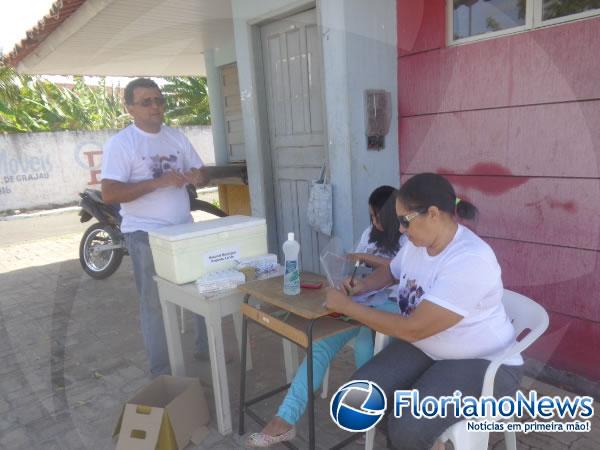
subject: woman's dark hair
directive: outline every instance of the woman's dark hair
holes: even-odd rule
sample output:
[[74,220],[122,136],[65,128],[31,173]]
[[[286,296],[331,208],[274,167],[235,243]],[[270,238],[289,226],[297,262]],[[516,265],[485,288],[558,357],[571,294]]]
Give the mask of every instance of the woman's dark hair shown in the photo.
[[398,221],[395,209],[395,195],[397,190],[390,186],[385,185],[377,188],[372,192],[369,198],[369,205],[373,211],[384,230],[382,232],[373,226],[369,236],[369,242],[374,243],[383,254],[394,255],[399,251],[399,242],[400,234]]
[[128,83],[125,88],[124,93],[124,100],[127,105],[133,105],[134,93],[135,88],[157,88],[160,92],[160,89],[156,82],[150,79],[146,78],[137,78]]
[[400,188],[397,195],[398,199],[411,211],[425,211],[431,206],[435,206],[440,210],[446,212],[452,216],[456,214],[458,217],[466,219],[474,219],[478,212],[477,208],[469,202],[459,199],[457,203],[457,197],[453,187],[447,179],[440,175],[432,173],[422,173],[412,177],[403,184]]

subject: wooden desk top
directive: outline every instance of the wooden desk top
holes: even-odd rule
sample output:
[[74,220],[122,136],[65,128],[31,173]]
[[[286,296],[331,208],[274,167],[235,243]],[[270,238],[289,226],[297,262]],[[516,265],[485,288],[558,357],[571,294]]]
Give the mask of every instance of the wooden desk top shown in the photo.
[[314,319],[325,316],[332,312],[323,307],[326,292],[327,280],[320,275],[304,271],[301,275],[301,282],[322,282],[324,286],[320,289],[306,289],[302,288],[300,294],[291,296],[283,295],[283,276],[274,277],[269,279],[252,281],[237,287],[245,294],[249,294],[256,299],[273,305],[306,319]]

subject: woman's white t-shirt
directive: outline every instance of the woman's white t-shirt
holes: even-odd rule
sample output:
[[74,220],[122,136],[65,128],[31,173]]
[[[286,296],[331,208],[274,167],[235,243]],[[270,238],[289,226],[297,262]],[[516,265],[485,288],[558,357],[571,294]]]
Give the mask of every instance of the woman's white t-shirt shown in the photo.
[[[417,247],[409,241],[404,244],[390,265],[391,274],[398,280],[398,305],[402,315],[409,315],[423,299],[461,315],[463,319],[455,325],[437,334],[412,343],[433,359],[464,359],[475,358],[492,359],[515,342],[515,331],[506,313],[502,303],[503,287],[500,267],[490,246],[470,230],[459,224],[457,232],[448,246],[438,255],[430,256],[425,247]],[[520,356],[515,356],[505,363],[512,365],[520,365],[523,361]]]

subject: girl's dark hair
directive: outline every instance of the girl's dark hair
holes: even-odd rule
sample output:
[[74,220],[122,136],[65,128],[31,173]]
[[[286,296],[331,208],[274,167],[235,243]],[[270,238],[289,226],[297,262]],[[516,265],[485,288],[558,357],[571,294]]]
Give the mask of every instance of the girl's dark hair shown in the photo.
[[369,198],[369,205],[373,211],[384,230],[380,232],[376,227],[372,227],[369,237],[369,242],[374,243],[382,253],[392,256],[398,252],[399,248],[399,240],[400,236],[399,225],[395,209],[395,195],[397,190],[390,186],[385,185],[377,188],[372,192]]
[[447,179],[440,175],[432,173],[422,173],[412,177],[403,184],[400,188],[397,195],[399,200],[411,211],[425,211],[431,206],[435,206],[440,210],[446,212],[452,216],[456,214],[459,217],[465,219],[474,219],[478,212],[477,208],[469,202],[462,200],[457,201],[457,197],[453,187]]

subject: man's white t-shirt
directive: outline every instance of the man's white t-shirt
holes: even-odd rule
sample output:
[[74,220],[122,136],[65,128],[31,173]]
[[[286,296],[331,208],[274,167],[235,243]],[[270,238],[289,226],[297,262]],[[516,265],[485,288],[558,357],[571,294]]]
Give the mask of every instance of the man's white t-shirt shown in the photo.
[[[177,130],[163,125],[159,133],[147,133],[134,125],[130,125],[115,135],[105,144],[101,174],[103,179],[108,179],[126,183],[133,183],[156,178],[169,171],[178,171],[183,172],[202,167],[203,163],[190,142],[184,134]],[[165,226],[192,222],[188,194],[185,186],[180,188],[173,187],[161,188],[140,197],[135,200],[121,204],[121,214],[123,218],[121,226],[122,232],[149,231]]]
[[[404,244],[390,266],[391,273],[398,281],[398,305],[402,315],[409,315],[423,299],[463,316],[462,320],[455,325],[437,334],[412,343],[433,359],[466,359],[475,358],[492,359],[515,342],[515,331],[502,305],[503,286],[501,278],[501,270],[493,251],[486,243],[470,230],[459,224],[452,242],[437,256],[430,256],[425,247],[417,247],[409,241]],[[505,363],[512,365],[519,365],[523,362],[521,356],[516,356]]]

